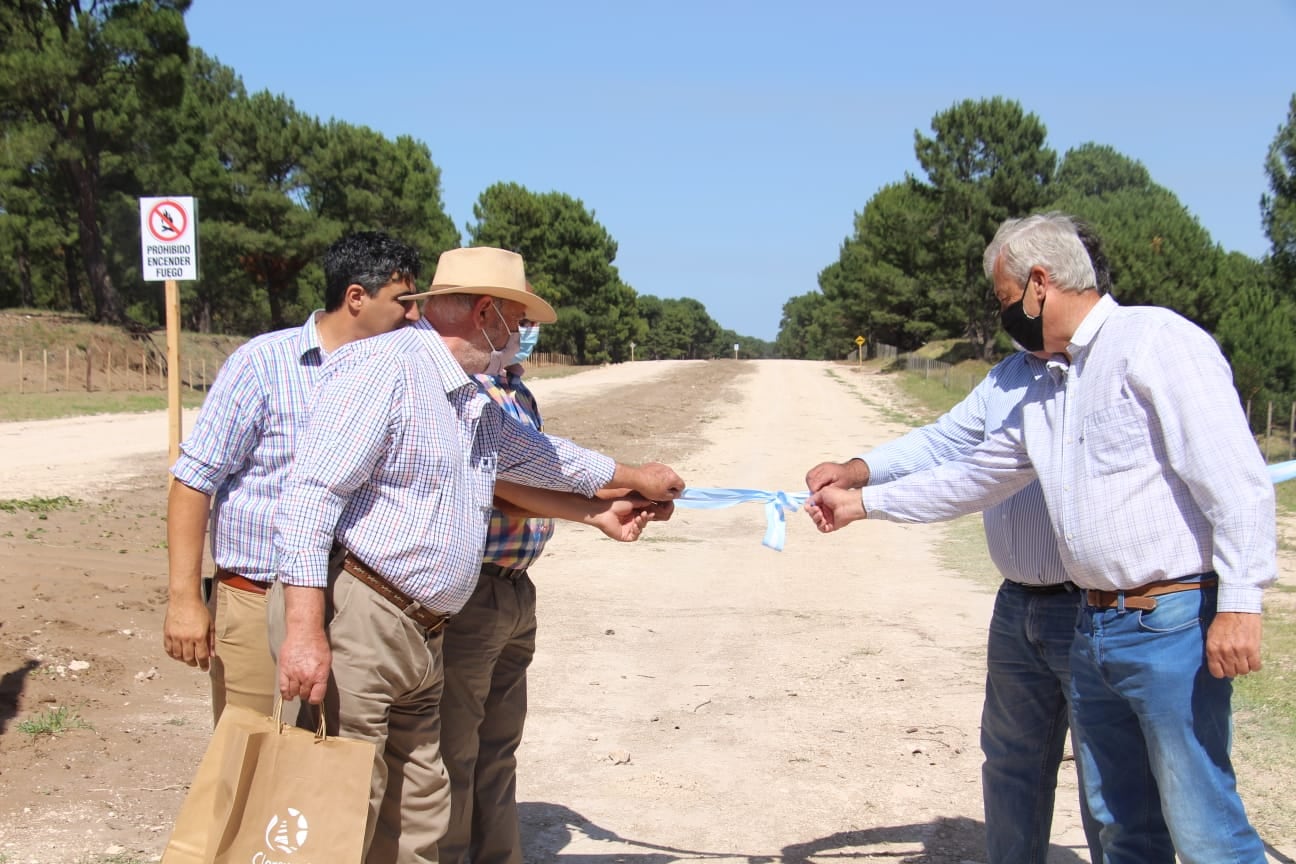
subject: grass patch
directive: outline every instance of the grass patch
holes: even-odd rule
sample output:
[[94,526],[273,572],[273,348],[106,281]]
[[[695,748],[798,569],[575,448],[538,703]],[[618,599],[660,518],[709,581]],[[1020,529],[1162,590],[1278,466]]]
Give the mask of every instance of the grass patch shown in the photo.
[[[168,407],[167,395],[164,391],[148,392],[72,392],[14,394],[0,392],[0,422],[40,420],[79,416],[115,413],[134,413],[164,410]],[[182,407],[201,407],[205,396],[204,392],[181,389]]]
[[25,499],[0,499],[0,512],[10,513],[25,512],[39,513],[43,515],[58,510],[74,507],[82,502],[67,496],[58,496],[53,498],[37,497]]
[[75,711],[64,706],[60,706],[41,713],[18,724],[19,731],[32,736],[43,735],[55,735],[75,729],[93,729]]
[[943,567],[989,589],[995,589],[1004,580],[989,555],[984,532],[982,515],[977,513],[961,517],[942,526],[942,535],[936,549],[937,555]]
[[599,367],[592,366],[560,365],[531,366],[527,365],[523,380],[535,380],[567,377]]
[[[1296,610],[1291,609],[1289,600],[1281,604],[1270,604],[1264,615],[1264,630],[1262,642],[1262,671],[1235,680],[1235,698],[1238,708],[1252,714],[1266,730],[1286,739],[1296,740]],[[1291,757],[1292,764],[1296,767],[1296,753],[1288,746],[1284,749]]]
[[882,420],[899,425],[915,427],[921,426],[928,421],[919,417],[912,413],[883,404],[863,394],[852,381],[845,379],[831,368],[826,370],[826,374],[835,381],[849,388],[860,402],[878,413]]
[[1275,490],[1277,509],[1280,514],[1296,514],[1296,480],[1280,483],[1275,486]]

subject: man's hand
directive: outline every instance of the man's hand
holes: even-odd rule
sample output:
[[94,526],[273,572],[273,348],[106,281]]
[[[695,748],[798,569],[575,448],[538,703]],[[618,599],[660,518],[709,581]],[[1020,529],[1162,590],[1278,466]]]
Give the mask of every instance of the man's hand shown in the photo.
[[164,648],[169,657],[207,671],[215,651],[215,639],[212,618],[201,596],[203,549],[210,509],[210,497],[174,479],[168,492],[167,531],[168,559],[168,601],[164,621]]
[[866,517],[859,492],[852,489],[843,489],[832,486],[827,486],[814,493],[807,501],[805,508],[811,519],[822,533],[829,533]]
[[672,500],[679,497],[685,487],[684,482],[674,470],[664,464],[656,462],[649,462],[639,466],[627,466],[618,463],[612,480],[606,486],[615,488],[624,487],[633,489],[651,501],[663,501]]
[[197,666],[205,671],[209,669],[211,656],[215,653],[214,646],[215,640],[213,623],[208,609],[199,596],[169,598],[164,621],[164,647],[168,656],[192,666]]
[[610,538],[623,542],[632,542],[638,539],[647,523],[652,520],[652,503],[637,496],[633,496],[599,502],[604,505],[599,512],[592,513],[586,523],[597,528]]
[[331,668],[331,651],[324,629],[324,589],[310,588],[284,585],[286,635],[278,653],[279,689],[284,702],[299,699],[318,705],[323,701]]
[[1260,651],[1262,628],[1261,614],[1257,613],[1219,612],[1208,629],[1206,640],[1206,660],[1211,675],[1217,678],[1242,676],[1261,669]]
[[807,487],[812,493],[829,486],[845,489],[861,488],[868,485],[870,477],[869,467],[863,459],[855,458],[843,463],[824,462],[815,466],[807,472],[805,479]]

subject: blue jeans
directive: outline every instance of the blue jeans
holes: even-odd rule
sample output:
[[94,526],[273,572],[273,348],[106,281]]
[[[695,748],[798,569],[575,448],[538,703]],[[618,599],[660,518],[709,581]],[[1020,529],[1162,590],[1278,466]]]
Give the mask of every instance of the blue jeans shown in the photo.
[[[1070,656],[1081,594],[1077,591],[1048,594],[1034,593],[1013,582],[1005,580],[997,595],[989,632],[985,695],[981,723],[981,745],[985,758],[982,771],[988,864],[1043,864],[1047,862],[1058,770],[1069,728]],[[1081,813],[1091,852],[1097,862],[1097,826],[1090,818],[1082,796]]]
[[1176,852],[1183,864],[1265,863],[1263,843],[1249,822],[1237,791],[1231,760],[1231,680],[1211,677],[1204,660],[1205,633],[1215,614],[1216,588],[1209,588],[1159,596],[1154,611],[1083,608],[1071,656],[1073,717],[1085,791],[1092,814],[1100,822],[1105,864],[1174,864]]

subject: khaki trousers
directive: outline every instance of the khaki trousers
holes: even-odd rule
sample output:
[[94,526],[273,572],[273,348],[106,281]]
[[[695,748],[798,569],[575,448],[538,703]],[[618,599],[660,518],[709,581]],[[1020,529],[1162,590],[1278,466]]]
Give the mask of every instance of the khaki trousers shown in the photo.
[[[373,772],[365,844],[365,864],[437,864],[437,844],[447,828],[451,793],[439,749],[439,710],[443,680],[440,633],[431,635],[382,597],[344,571],[337,560],[331,565],[326,600],[326,632],[333,656],[324,707],[329,734],[373,742],[377,748]],[[270,593],[270,637],[276,656],[285,635],[283,586],[276,582]],[[301,705],[296,724],[313,730],[316,725],[315,709]]]
[[516,580],[482,574],[475,592],[464,608],[447,623],[444,635],[445,689],[441,705],[442,751],[451,784],[451,807],[449,827],[440,847],[443,864],[523,864],[516,798],[516,752],[522,737],[527,707],[526,671],[536,651],[536,589],[527,575]]
[[240,705],[268,716],[272,713],[274,696],[277,689],[276,669],[267,634],[266,595],[235,588],[217,581],[208,603],[212,616],[215,635],[215,653],[209,665],[214,723],[218,721],[226,704]]

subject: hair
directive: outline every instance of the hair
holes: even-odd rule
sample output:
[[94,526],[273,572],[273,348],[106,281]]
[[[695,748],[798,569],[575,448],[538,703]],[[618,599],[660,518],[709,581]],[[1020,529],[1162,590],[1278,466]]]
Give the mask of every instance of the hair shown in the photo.
[[1096,288],[1095,268],[1078,234],[1075,222],[1068,216],[1057,211],[1004,221],[984,253],[983,264],[986,275],[993,280],[995,263],[1002,258],[1006,273],[1018,282],[1025,284],[1033,267],[1042,267],[1059,289],[1076,293]]
[[1094,271],[1096,289],[1100,296],[1112,293],[1112,281],[1110,264],[1104,250],[1102,240],[1089,223],[1079,219],[1073,219],[1077,234],[1089,257]]
[[386,285],[392,282],[414,282],[418,278],[421,266],[420,254],[415,248],[382,232],[366,231],[347,234],[329,246],[322,257],[325,276],[325,312],[333,312],[341,306],[348,286],[358,283],[372,298]]

